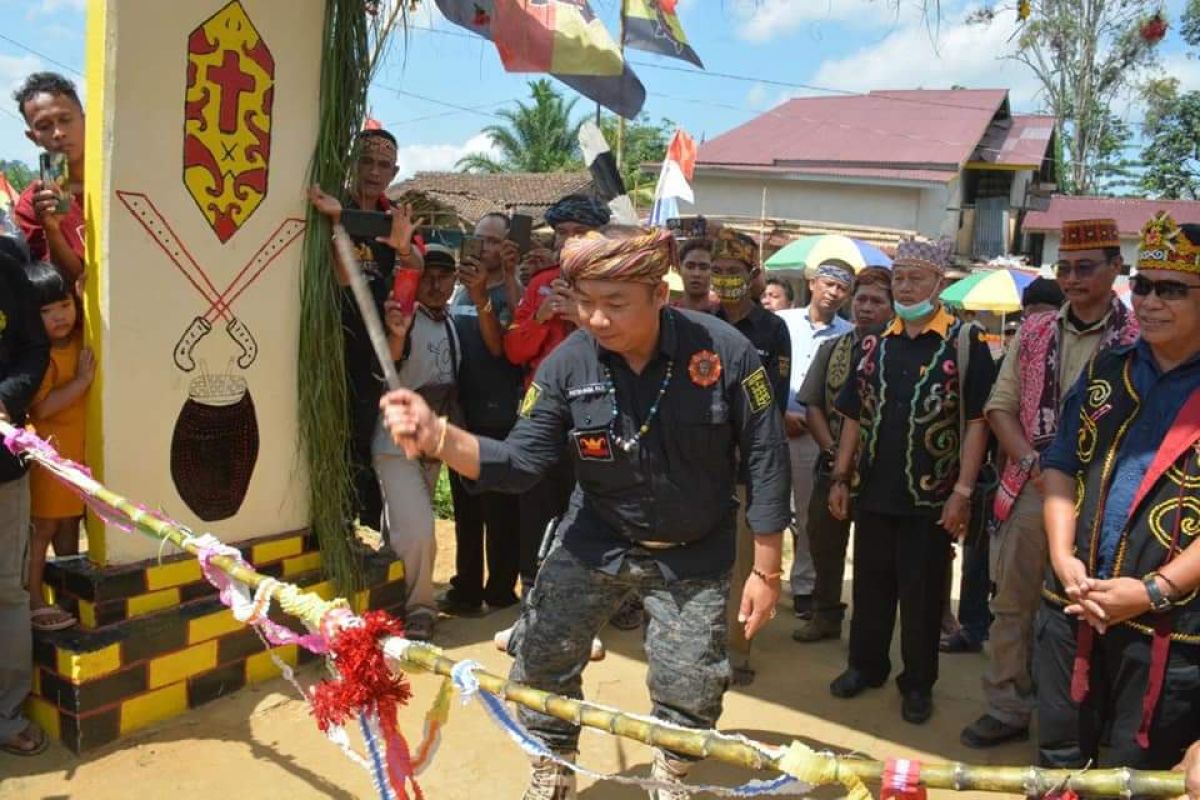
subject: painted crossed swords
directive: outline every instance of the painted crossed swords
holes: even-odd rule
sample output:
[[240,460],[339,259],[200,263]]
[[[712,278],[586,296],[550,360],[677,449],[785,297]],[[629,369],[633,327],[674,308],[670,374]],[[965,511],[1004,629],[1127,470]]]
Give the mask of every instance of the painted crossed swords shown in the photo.
[[173,354],[176,365],[185,372],[192,372],[197,366],[192,354],[199,341],[210,333],[215,321],[224,319],[226,331],[242,351],[236,362],[243,370],[252,365],[258,356],[258,345],[247,326],[232,311],[232,303],[259,278],[269,265],[304,232],[305,221],[289,217],[280,224],[248,262],[242,268],[223,292],[219,291],[180,240],[165,218],[145,193],[118,190],[116,194],[122,203],[191,284],[209,304],[204,313],[195,317],[176,345]]

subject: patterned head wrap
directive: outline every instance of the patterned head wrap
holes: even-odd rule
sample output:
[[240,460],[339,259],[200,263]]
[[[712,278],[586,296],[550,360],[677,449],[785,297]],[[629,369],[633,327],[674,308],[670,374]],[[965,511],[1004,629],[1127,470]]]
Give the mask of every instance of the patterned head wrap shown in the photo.
[[839,260],[831,260],[820,264],[813,275],[814,278],[826,278],[837,282],[845,286],[850,286],[853,281],[853,271],[850,266]]
[[1067,252],[1120,247],[1118,224],[1115,219],[1106,218],[1104,219],[1074,220],[1064,221],[1062,225],[1059,252]]
[[360,154],[368,154],[388,160],[395,161],[397,157],[398,147],[393,135],[379,128],[359,133],[356,138]]
[[1200,238],[1197,226],[1189,225],[1182,229],[1167,212],[1161,211],[1142,228],[1136,267],[1140,270],[1168,270],[1200,275]]
[[713,260],[722,259],[728,259],[742,261],[751,270],[756,269],[758,262],[758,246],[750,236],[722,226],[713,240],[712,256]]
[[569,195],[560,199],[545,212],[544,219],[548,225],[554,226],[564,222],[573,222],[595,228],[607,225],[611,217],[611,212],[607,206],[594,198],[584,195]]
[[600,231],[595,231],[568,240],[564,245],[561,256],[561,267],[565,278],[571,283],[583,280],[601,280],[634,282],[654,285],[662,281],[676,260],[676,242],[670,231],[663,229],[645,229],[630,227],[613,227]]
[[952,266],[953,262],[954,243],[949,239],[944,237],[934,241],[924,241],[913,239],[905,240],[898,243],[895,257],[893,261],[893,266],[913,266],[924,267],[942,275]]

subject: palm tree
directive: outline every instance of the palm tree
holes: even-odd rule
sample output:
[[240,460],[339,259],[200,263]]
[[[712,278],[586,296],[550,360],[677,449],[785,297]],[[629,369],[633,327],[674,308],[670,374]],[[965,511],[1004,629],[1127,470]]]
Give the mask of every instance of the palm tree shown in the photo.
[[506,172],[529,172],[542,173],[580,168],[581,162],[578,153],[578,132],[583,120],[571,121],[576,99],[565,100],[545,78],[529,82],[533,104],[517,101],[515,109],[505,109],[497,112],[507,123],[490,125],[483,129],[500,151],[499,159],[480,153],[467,154],[455,164],[463,172],[499,173]]

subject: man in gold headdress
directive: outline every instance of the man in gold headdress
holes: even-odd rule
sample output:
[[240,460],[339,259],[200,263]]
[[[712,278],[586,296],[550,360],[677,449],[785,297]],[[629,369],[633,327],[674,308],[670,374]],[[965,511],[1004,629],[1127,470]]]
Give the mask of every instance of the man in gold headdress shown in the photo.
[[[627,595],[640,594],[650,619],[645,644],[649,666],[648,681],[655,717],[688,727],[707,728],[716,724],[730,677],[725,609],[734,554],[737,506],[733,498],[740,474],[754,487],[745,513],[755,537],[753,568],[742,589],[739,621],[751,638],[773,614],[780,588],[781,534],[790,517],[788,452],[770,378],[748,339],[713,316],[667,308],[668,289],[664,279],[676,256],[670,233],[611,228],[571,240],[563,247],[562,268],[576,299],[580,327],[541,363],[527,392],[516,426],[504,442],[470,435],[434,415],[417,394],[401,390],[387,395],[383,405],[386,423],[396,442],[412,453],[441,459],[476,489],[522,491],[556,462],[564,443],[570,444],[579,482],[513,637],[513,679],[549,691],[578,698],[594,635]],[[566,765],[577,751],[578,726],[522,708],[521,721],[556,754],[536,761],[526,800],[563,800],[574,796],[574,776]],[[662,782],[680,783],[691,763],[661,749],[655,753],[654,776]],[[659,800],[687,797],[681,792],[657,790]]]
[[1050,562],[1036,633],[1034,675],[1038,688],[1039,758],[1045,766],[1081,768],[1090,763],[1145,769],[1170,769],[1200,732],[1200,547],[1195,540],[1200,524],[1200,224],[1178,225],[1163,211],[1144,226],[1131,290],[1141,335],[1135,343],[1102,351],[1091,360],[1066,400],[1056,437],[1041,458],[1045,491],[1044,515]]

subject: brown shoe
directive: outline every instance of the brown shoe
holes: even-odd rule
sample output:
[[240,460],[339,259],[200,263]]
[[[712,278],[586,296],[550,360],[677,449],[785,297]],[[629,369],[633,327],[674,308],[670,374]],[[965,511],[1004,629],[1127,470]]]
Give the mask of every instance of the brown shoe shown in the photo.
[[839,639],[841,634],[841,622],[836,623],[825,621],[815,618],[809,618],[801,621],[792,634],[793,641],[808,643],[831,639]]

